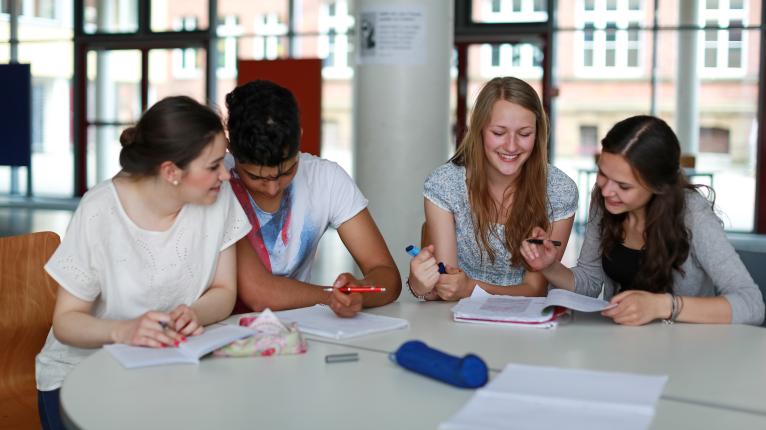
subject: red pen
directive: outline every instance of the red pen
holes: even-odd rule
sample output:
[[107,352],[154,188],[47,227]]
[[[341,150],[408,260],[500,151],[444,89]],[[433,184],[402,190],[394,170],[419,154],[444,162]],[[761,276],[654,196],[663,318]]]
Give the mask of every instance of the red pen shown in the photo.
[[[347,286],[337,288],[339,291],[347,294],[352,293],[356,293],[379,292],[385,292],[386,288],[381,287],[369,286],[353,286],[349,287]],[[324,288],[324,291],[332,292],[335,289],[331,287],[329,288]]]

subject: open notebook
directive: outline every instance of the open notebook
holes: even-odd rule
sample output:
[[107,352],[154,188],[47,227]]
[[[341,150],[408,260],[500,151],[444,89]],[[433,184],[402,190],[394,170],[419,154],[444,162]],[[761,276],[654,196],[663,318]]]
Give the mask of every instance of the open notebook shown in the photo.
[[178,347],[158,348],[142,347],[119,344],[104,345],[104,347],[124,368],[134,368],[168,364],[189,363],[198,363],[201,357],[233,341],[250,336],[256,333],[252,328],[230,325],[212,327],[206,330],[200,335],[187,337],[187,341],[183,343]]
[[544,328],[556,327],[558,314],[556,307],[566,308],[586,312],[594,312],[608,309],[614,306],[603,300],[581,295],[562,289],[554,289],[550,290],[547,297],[522,297],[490,295],[477,285],[472,295],[459,301],[457,305],[452,308],[454,320],[460,322],[470,322],[475,323],[513,325]]
[[646,430],[654,417],[656,403],[667,381],[667,376],[656,376],[512,364],[508,364],[502,372],[483,388],[478,390],[465,406],[451,418],[439,426],[440,430],[538,429],[597,430]]
[[293,322],[297,323],[300,330],[307,334],[340,340],[409,327],[408,321],[403,319],[377,315],[361,312],[350,318],[340,318],[327,306],[321,304],[309,307],[275,312],[279,319],[286,323]]

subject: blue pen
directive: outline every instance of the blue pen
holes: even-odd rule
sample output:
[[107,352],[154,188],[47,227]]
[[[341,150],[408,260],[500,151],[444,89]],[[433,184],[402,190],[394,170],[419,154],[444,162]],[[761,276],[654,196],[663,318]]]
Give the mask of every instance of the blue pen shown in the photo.
[[[420,252],[420,248],[417,247],[413,245],[408,245],[405,249],[408,254],[414,257],[418,255]],[[438,265],[438,270],[440,274],[446,274],[446,269],[445,265],[441,262],[439,262]]]

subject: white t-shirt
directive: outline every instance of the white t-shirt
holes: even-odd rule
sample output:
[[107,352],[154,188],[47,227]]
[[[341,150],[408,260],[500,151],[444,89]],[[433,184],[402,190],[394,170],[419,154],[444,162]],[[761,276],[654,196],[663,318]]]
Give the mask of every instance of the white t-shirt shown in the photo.
[[[234,244],[250,230],[250,226],[227,181],[223,183],[217,200],[211,205],[185,205],[169,230],[159,232],[140,229],[126,214],[111,180],[106,180],[88,191],[82,199],[70,222],[64,239],[46,265],[45,270],[68,292],[83,300],[93,302],[92,314],[99,319],[120,320],[133,319],[150,310],[167,312],[182,304],[191,305],[208,289],[214,277],[220,252]],[[43,349],[36,358],[37,390],[47,391],[59,388],[66,375],[76,364],[96,350],[77,348],[59,343],[51,329]]]
[[[248,193],[248,200],[257,217],[259,228],[254,225],[254,240],[262,242],[268,252],[269,261],[263,263],[274,275],[283,276],[309,283],[314,259],[319,241],[328,227],[337,228],[345,222],[359,213],[367,207],[368,201],[348,174],[337,163],[304,153],[300,153],[297,171],[290,185],[285,189],[279,209],[272,213],[261,210]],[[235,181],[238,176],[233,167],[234,161],[231,155],[227,155],[226,164],[231,170]]]

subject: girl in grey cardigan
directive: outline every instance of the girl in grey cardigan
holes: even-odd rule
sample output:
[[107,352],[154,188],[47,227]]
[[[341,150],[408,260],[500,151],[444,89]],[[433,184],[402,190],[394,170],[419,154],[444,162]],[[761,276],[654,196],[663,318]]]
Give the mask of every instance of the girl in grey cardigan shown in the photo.
[[[698,187],[688,183],[680,167],[680,146],[674,133],[664,121],[651,116],[635,116],[617,123],[602,140],[603,150],[598,162],[598,174],[591,204],[590,217],[577,266],[569,270],[556,260],[556,250],[551,240],[544,240],[541,246],[524,241],[520,250],[530,268],[540,272],[556,287],[595,297],[604,289],[604,298],[617,306],[602,312],[619,324],[642,325],[657,319],[703,323],[741,323],[758,325],[764,320],[764,304],[761,293],[726,237],[720,221],[713,211],[712,203],[699,192]],[[546,231],[536,227],[531,235],[539,240],[546,237]]]

